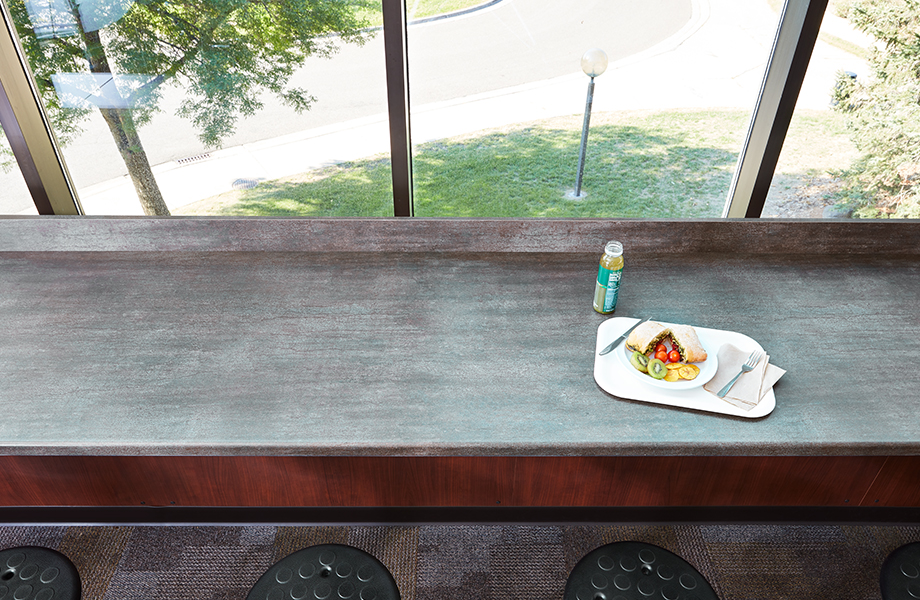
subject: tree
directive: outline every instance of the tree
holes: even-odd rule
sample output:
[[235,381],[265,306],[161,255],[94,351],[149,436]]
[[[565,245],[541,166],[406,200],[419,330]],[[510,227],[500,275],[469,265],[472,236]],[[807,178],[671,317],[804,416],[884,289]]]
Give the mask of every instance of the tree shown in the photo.
[[845,75],[839,77],[835,91],[835,107],[847,115],[855,144],[862,154],[860,160],[844,174],[852,183],[850,191],[869,199],[863,202],[868,205],[857,212],[861,216],[920,217],[920,0],[854,0],[848,11],[848,17],[855,26],[877,40],[869,55],[870,75],[858,80]]
[[[298,111],[308,110],[314,100],[304,89],[287,87],[288,79],[311,56],[332,56],[339,42],[363,44],[373,33],[359,15],[359,9],[375,6],[370,0],[112,0],[105,6],[95,6],[92,0],[11,0],[9,5],[20,38],[59,141],[65,143],[79,132],[78,122],[92,109],[98,109],[108,126],[147,215],[169,215],[137,131],[155,114],[164,84],[170,83],[184,88],[185,96],[177,114],[192,120],[205,147],[215,147],[234,130],[237,118],[252,115],[263,106],[258,97],[270,91]],[[68,102],[62,82],[73,81],[99,87],[93,107]]]

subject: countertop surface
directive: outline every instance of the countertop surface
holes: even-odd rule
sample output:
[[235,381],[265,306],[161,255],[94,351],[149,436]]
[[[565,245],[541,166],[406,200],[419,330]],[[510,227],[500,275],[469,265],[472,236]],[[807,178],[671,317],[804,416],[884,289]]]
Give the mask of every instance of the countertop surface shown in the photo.
[[607,318],[591,309],[600,246],[596,252],[415,251],[83,251],[67,252],[7,250],[0,253],[0,402],[0,447],[3,454],[259,455],[902,455],[920,454],[920,335],[916,300],[920,295],[920,263],[915,255],[818,253],[776,254],[631,250],[627,243],[625,268],[616,316],[640,316],[744,333],[761,343],[777,365],[788,371],[775,387],[776,409],[765,418],[747,419],[618,399],[599,388],[593,377],[596,328]]

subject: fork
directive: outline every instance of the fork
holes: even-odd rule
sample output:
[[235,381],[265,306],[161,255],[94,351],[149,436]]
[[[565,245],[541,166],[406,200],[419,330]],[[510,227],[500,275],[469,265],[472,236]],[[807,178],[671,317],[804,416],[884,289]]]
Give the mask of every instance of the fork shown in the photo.
[[717,396],[721,398],[725,396],[740,377],[744,374],[753,370],[754,367],[758,364],[762,357],[762,354],[754,350],[747,360],[741,367],[741,371],[724,387],[718,392]]

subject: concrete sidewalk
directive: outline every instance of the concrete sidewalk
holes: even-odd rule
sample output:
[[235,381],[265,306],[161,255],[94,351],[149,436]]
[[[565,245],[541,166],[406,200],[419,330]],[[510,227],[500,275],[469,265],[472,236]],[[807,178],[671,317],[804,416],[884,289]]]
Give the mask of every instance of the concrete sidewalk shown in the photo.
[[[653,48],[611,64],[603,75],[597,78],[593,111],[723,107],[753,109],[775,33],[778,16],[761,0],[693,0],[693,17],[678,33]],[[272,180],[334,164],[389,152],[389,133],[385,114],[217,151],[187,164],[171,162],[152,168],[170,209],[179,213],[184,205],[232,190],[235,180]],[[570,75],[488,93],[412,108],[412,141],[418,143],[506,125],[566,115],[583,115],[588,78],[578,70]],[[864,74],[866,65],[853,55],[818,41],[798,103],[799,108],[826,109],[836,73],[842,69]],[[130,179],[126,176],[78,190],[85,212],[90,215],[143,215]],[[844,20],[828,15],[823,30],[866,47],[870,41],[854,32]]]

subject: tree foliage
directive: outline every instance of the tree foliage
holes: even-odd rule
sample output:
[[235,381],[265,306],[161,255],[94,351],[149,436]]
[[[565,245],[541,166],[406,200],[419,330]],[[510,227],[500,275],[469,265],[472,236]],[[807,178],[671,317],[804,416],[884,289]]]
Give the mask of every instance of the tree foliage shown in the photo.
[[308,110],[313,99],[304,89],[286,87],[288,79],[310,55],[331,56],[339,41],[361,43],[370,35],[356,16],[356,9],[368,3],[348,0],[141,0],[137,7],[116,23],[108,51],[123,73],[157,74],[151,85],[158,86],[164,81],[177,79],[183,84],[186,94],[179,112],[198,126],[203,144],[213,147],[233,131],[237,116],[250,116],[263,106],[258,96],[264,91],[270,91],[297,110]]
[[97,30],[85,25],[84,5],[94,0],[55,0],[70,7],[70,17],[77,27],[51,36],[37,32],[25,0],[9,0],[9,6],[43,100],[59,141],[66,143],[80,132],[79,123],[92,109],[64,106],[51,78],[58,73],[126,74],[142,82],[128,91],[121,90],[127,107],[99,108],[109,126],[148,214],[164,214],[165,207],[154,210],[145,204],[144,194],[159,195],[136,129],[151,120],[167,84],[181,88],[184,95],[177,114],[192,120],[205,147],[215,147],[234,131],[238,117],[251,115],[263,107],[261,96],[268,91],[298,111],[309,109],[314,100],[305,89],[288,86],[291,75],[311,56],[331,56],[342,42],[362,44],[373,33],[358,14],[376,4],[368,0],[109,0],[112,4],[100,9],[114,12],[105,28]]
[[835,107],[847,114],[854,141],[862,155],[859,161],[845,173],[851,184],[850,197],[861,197],[863,206],[855,214],[866,217],[899,217],[920,218],[920,0],[854,0],[849,8],[848,17],[853,24],[876,40],[869,57],[870,74],[858,80],[842,73],[835,89]]

